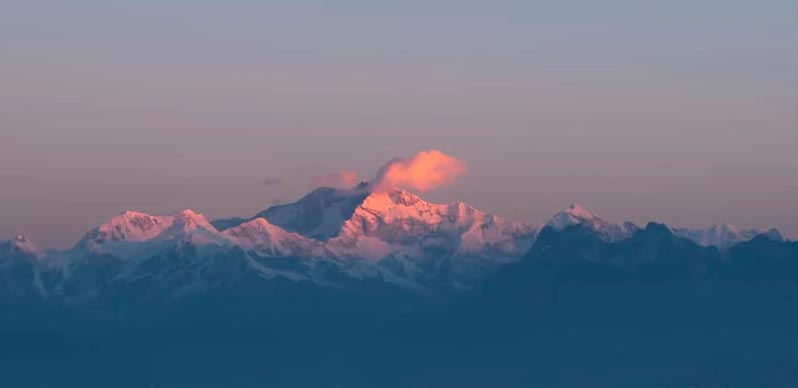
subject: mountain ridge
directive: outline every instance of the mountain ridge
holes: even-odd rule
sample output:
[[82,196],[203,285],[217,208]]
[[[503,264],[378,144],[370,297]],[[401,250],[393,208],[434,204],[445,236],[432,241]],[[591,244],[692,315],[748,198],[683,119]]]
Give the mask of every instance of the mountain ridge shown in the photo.
[[[428,203],[413,193],[399,189],[372,191],[366,182],[350,189],[319,188],[290,204],[274,206],[251,217],[209,221],[201,214],[188,209],[168,215],[153,215],[129,210],[92,229],[71,249],[64,251],[42,251],[23,236],[6,243],[2,255],[30,261],[37,274],[45,274],[46,282],[36,286],[40,293],[80,300],[110,287],[125,288],[144,279],[160,282],[157,288],[180,283],[179,289],[209,290],[219,282],[214,276],[239,276],[243,273],[266,279],[280,278],[337,287],[376,281],[423,292],[460,292],[470,289],[503,268],[521,259],[536,242],[542,230],[562,232],[578,226],[603,242],[622,242],[653,227],[703,246],[702,234],[650,223],[644,229],[628,221],[619,225],[606,221],[580,204],[572,204],[554,215],[543,227],[507,220],[484,212],[462,202],[443,204]],[[760,235],[748,232],[727,235],[722,251]],[[782,241],[780,233],[771,231],[766,236]],[[69,297],[70,290],[85,289]]]

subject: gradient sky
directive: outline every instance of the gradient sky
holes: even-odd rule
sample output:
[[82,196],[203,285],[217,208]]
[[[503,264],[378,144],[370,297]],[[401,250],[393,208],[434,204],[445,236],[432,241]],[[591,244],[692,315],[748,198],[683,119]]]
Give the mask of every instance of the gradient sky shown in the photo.
[[509,218],[541,222],[572,202],[580,202],[610,221],[662,221],[672,225],[699,226],[726,222],[748,227],[777,227],[791,237],[798,236],[798,3],[794,1],[391,1],[96,1],[5,1],[0,4],[0,238],[23,233],[45,246],[68,247],[93,226],[128,208],[158,214],[191,208],[212,217],[250,215],[274,203],[295,199],[312,188],[311,177],[341,170],[354,170],[371,177],[386,161],[425,149],[439,149],[467,161],[470,172],[456,183],[423,196],[432,201],[462,200]]

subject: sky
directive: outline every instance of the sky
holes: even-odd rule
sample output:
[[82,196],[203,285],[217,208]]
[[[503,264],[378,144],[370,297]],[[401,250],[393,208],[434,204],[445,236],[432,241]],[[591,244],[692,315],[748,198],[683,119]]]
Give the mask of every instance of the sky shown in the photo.
[[541,223],[572,202],[579,202],[609,221],[660,221],[672,225],[697,227],[720,223],[762,228],[777,227],[789,236],[798,237],[798,1],[786,1],[228,1],[3,1],[0,5],[0,238],[23,234],[44,246],[64,248],[74,244],[86,231],[126,209],[168,214],[189,207],[212,218],[250,215],[273,204],[293,201],[339,171],[371,178],[387,161],[437,149],[467,163],[467,171],[457,180],[422,195],[435,202],[463,201],[507,218]]

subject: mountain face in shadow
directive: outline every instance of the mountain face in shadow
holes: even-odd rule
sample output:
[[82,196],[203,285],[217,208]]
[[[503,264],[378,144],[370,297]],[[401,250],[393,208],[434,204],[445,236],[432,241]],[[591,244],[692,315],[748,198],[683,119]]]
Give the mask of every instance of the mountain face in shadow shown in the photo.
[[548,228],[542,230],[536,243],[524,258],[486,281],[463,297],[463,305],[475,310],[490,309],[506,314],[514,320],[533,321],[542,315],[548,319],[563,319],[568,322],[619,321],[627,320],[669,324],[675,322],[732,324],[738,322],[795,322],[798,317],[795,309],[798,296],[798,251],[795,243],[776,241],[763,236],[738,244],[723,255],[716,247],[703,247],[675,235],[664,225],[651,223],[627,239],[616,242],[604,242],[594,233],[578,225],[561,232]]
[[35,270],[38,251],[26,238],[19,236],[4,242],[0,241],[0,301],[38,300],[41,296],[41,281]]
[[62,252],[43,251],[21,236],[0,245],[0,386],[375,386],[424,385],[464,386],[527,385],[693,385],[710,386],[795,385],[798,381],[798,244],[776,234],[723,234],[724,247],[704,245],[706,238],[656,223],[615,225],[574,204],[539,229],[488,215],[464,204],[432,205],[409,193],[395,192],[358,197],[352,211],[350,202],[325,199],[329,192],[319,192],[308,204],[283,207],[267,216],[231,222],[225,227],[189,210],[163,217],[128,211],[91,231],[74,249]]

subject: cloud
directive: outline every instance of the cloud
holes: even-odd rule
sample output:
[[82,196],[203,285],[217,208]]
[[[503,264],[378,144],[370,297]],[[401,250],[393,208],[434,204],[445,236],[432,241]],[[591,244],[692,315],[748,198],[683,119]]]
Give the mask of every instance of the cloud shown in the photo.
[[[464,161],[446,154],[442,151],[433,149],[419,152],[411,157],[407,158],[398,158],[390,161],[378,170],[375,178],[367,187],[372,191],[383,191],[397,188],[414,190],[424,192],[453,183],[466,172],[467,168]],[[310,177],[311,183],[317,187],[351,188],[359,183],[359,175],[357,171],[349,170],[344,170]]]
[[349,188],[355,186],[358,182],[358,172],[350,170],[342,170],[342,171],[320,175],[311,177],[311,181],[314,186],[321,187],[340,187]]
[[274,186],[279,185],[283,183],[283,179],[279,178],[267,178],[263,180],[261,184],[265,186]]
[[454,182],[468,170],[464,161],[448,155],[438,150],[429,150],[420,152],[410,158],[396,159],[388,163],[379,170],[373,186],[375,190],[388,190],[394,188],[414,189],[423,192],[429,191],[441,186],[450,184]]

